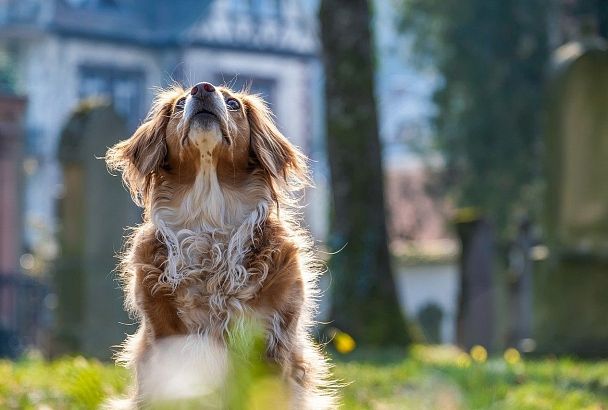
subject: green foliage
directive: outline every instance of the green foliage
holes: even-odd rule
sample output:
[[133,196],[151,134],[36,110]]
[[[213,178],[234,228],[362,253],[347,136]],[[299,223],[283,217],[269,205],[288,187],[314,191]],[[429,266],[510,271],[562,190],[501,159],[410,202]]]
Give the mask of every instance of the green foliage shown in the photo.
[[0,92],[12,94],[15,92],[16,82],[16,70],[15,63],[11,55],[8,51],[0,50]]
[[546,22],[550,3],[546,0],[402,0],[403,28],[415,34],[416,50],[421,60],[435,67],[443,80],[433,98],[439,110],[434,122],[437,147],[446,159],[448,183],[454,186],[454,194],[460,206],[474,206],[479,208],[496,222],[501,234],[514,213],[534,211],[538,196],[540,124],[542,89],[548,53]]
[[228,408],[258,409],[287,407],[288,400],[286,386],[280,378],[280,369],[266,360],[266,343],[261,326],[256,323],[244,323],[244,329],[238,332],[233,332],[234,337],[229,341],[229,347],[232,371],[229,376],[230,384],[228,388],[229,403]]
[[[464,352],[452,347],[414,346],[407,355],[405,350],[357,351],[349,356],[341,356],[335,367],[336,376],[348,384],[342,391],[344,409],[497,409],[513,410],[528,409],[598,409],[608,407],[608,361],[585,362],[568,359],[524,360],[508,361],[500,357],[477,362]],[[49,363],[33,356],[16,362],[0,361],[0,409],[94,409],[104,398],[125,392],[129,378],[125,370],[80,357],[64,358]],[[259,375],[257,369],[244,378],[250,377],[253,395],[244,394],[248,399],[231,401],[229,408],[239,409],[270,408],[267,400],[274,399],[282,394],[275,383],[276,379],[264,370]],[[195,405],[189,406],[173,403],[170,409],[199,408]],[[249,353],[256,351],[254,342]]]

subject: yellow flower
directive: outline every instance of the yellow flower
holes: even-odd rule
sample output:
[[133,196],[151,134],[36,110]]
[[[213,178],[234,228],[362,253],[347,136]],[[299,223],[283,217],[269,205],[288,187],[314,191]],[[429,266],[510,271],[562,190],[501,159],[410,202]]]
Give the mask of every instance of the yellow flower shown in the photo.
[[470,366],[471,362],[470,356],[465,352],[462,352],[462,353],[458,355],[455,362],[458,367],[463,368],[467,368]]
[[479,218],[480,214],[477,208],[471,207],[466,207],[457,209],[454,219],[456,223],[469,223],[474,221]]
[[476,345],[472,347],[470,351],[470,355],[474,361],[480,363],[484,363],[487,359],[488,355],[487,351],[483,346],[479,345]]
[[336,349],[339,353],[346,354],[351,352],[356,348],[356,343],[354,339],[348,334],[344,332],[337,330],[335,333],[333,341]]
[[517,350],[513,348],[510,348],[506,349],[503,355],[504,360],[509,364],[512,365],[519,363],[521,360],[521,356],[518,350]]

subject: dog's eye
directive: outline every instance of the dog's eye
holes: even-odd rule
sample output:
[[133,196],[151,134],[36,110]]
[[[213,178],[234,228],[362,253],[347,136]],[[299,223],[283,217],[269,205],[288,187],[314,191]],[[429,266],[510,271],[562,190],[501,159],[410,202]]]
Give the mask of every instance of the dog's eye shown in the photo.
[[185,104],[186,98],[187,97],[183,97],[179,99],[175,105],[175,106],[174,110],[177,111],[175,112],[183,110]]
[[238,100],[234,98],[230,98],[226,100],[226,105],[228,109],[228,110],[235,111],[240,109],[240,104]]

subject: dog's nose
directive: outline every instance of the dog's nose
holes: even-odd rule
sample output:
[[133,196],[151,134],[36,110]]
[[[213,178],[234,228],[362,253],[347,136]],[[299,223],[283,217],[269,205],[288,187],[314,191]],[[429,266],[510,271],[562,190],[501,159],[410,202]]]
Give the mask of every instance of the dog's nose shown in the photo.
[[191,89],[191,94],[192,96],[196,96],[197,94],[201,94],[204,92],[208,92],[210,93],[215,91],[215,87],[210,83],[206,82],[202,82],[197,84]]

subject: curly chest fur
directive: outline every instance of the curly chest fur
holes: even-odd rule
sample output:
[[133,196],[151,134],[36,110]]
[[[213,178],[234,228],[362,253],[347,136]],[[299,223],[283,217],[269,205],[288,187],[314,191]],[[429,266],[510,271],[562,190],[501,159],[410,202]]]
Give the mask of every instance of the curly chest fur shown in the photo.
[[[184,238],[182,245],[185,249],[177,267],[180,279],[174,291],[175,303],[178,315],[191,332],[195,331],[199,333],[208,332],[213,334],[227,332],[231,321],[238,321],[246,316],[255,315],[254,305],[270,273],[273,263],[272,257],[274,252],[268,245],[258,249],[253,241],[240,249],[232,244],[230,239],[217,235],[206,233]],[[255,238],[255,242],[259,242],[264,238]]]
[[[281,309],[276,303],[288,296],[294,286],[298,288],[301,281],[297,266],[297,252],[292,244],[280,240],[279,230],[269,226],[260,227],[245,237],[235,234],[229,235],[219,232],[199,232],[185,231],[179,232],[169,242],[161,230],[152,228],[147,230],[147,240],[142,240],[138,247],[142,251],[136,252],[141,266],[149,266],[142,270],[141,281],[135,290],[135,297],[144,308],[143,316],[151,324],[157,336],[165,336],[169,333],[197,333],[223,337],[233,323],[251,316],[257,317],[272,314],[272,310]],[[167,317],[175,322],[175,331],[157,331],[171,322]]]

